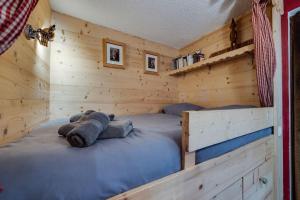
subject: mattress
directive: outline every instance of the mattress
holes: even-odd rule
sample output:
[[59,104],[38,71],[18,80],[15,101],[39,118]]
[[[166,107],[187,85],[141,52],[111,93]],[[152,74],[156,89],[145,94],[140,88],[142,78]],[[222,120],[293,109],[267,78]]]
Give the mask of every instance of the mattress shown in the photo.
[[[110,197],[155,180],[179,171],[180,169],[180,156],[181,134],[180,117],[174,115],[160,114],[147,114],[143,115],[125,116],[121,119],[129,119],[133,121],[134,126],[134,130],[128,137],[121,139],[112,139],[100,140],[95,144],[87,148],[71,148],[65,139],[58,136],[57,131],[58,127],[68,121],[66,119],[56,120],[45,123],[21,140],[4,146],[0,147],[0,184],[4,190],[0,194],[0,199],[6,200],[9,199],[19,200],[36,199],[42,200],[47,199],[55,200],[66,199],[106,199]],[[221,155],[253,141],[268,135],[272,133],[272,129],[267,129],[206,148],[197,151],[196,158],[198,163]]]

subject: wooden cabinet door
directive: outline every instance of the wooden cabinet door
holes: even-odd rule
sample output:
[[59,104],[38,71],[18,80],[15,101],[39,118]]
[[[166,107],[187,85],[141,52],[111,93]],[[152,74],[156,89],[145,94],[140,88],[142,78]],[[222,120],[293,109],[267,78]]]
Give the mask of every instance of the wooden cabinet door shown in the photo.
[[230,186],[228,187],[220,193],[212,198],[212,200],[241,200],[243,199],[242,190],[242,179],[240,179],[240,180],[236,182]]
[[291,49],[291,124],[292,122],[291,128],[292,140],[291,138],[292,146],[292,165],[293,177],[292,175],[293,183],[294,199],[300,200],[300,12],[291,18],[291,41],[290,45]]
[[273,164],[272,159],[270,159],[243,177],[243,200],[261,200],[272,199],[273,197],[272,190],[273,192]]

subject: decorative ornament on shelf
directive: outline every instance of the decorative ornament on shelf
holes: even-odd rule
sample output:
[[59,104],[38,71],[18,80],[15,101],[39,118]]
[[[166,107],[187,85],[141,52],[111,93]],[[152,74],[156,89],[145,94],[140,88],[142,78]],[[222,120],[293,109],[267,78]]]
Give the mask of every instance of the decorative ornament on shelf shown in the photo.
[[233,17],[232,20],[230,27],[231,31],[230,33],[231,49],[233,50],[237,48],[238,47],[237,38],[238,40],[237,28],[237,24],[234,19]]
[[43,29],[39,28],[36,30],[29,24],[27,24],[24,29],[24,32],[26,39],[30,40],[31,39],[37,39],[41,45],[48,47],[48,43],[50,40],[50,42],[54,40],[55,35],[54,30],[55,32],[55,25],[50,26],[49,28],[45,28]]
[[213,53],[209,56],[210,58],[226,53],[237,49],[240,48],[247,46],[251,44],[253,44],[253,39],[250,39],[246,41],[238,43],[238,38],[239,40],[237,28],[238,26],[237,22],[236,22],[233,17],[231,22],[230,29],[230,40],[231,46],[227,48],[223,49]]

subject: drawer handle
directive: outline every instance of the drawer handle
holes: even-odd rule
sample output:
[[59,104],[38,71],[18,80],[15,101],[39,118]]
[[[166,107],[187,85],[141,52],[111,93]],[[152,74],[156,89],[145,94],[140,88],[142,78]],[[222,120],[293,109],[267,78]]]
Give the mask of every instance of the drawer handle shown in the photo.
[[260,177],[259,180],[261,183],[266,185],[268,183],[268,179],[264,177]]

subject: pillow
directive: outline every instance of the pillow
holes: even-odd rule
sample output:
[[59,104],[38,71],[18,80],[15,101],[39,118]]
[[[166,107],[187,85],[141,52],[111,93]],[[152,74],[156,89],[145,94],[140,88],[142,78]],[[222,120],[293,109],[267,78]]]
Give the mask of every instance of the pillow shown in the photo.
[[236,109],[251,108],[257,108],[257,106],[251,105],[229,105],[225,106],[218,107],[212,108],[207,110],[225,110]]
[[196,111],[205,109],[205,108],[200,106],[188,103],[177,103],[179,104],[174,104],[168,105],[163,108],[163,113],[173,115],[182,116],[182,112],[185,111]]

